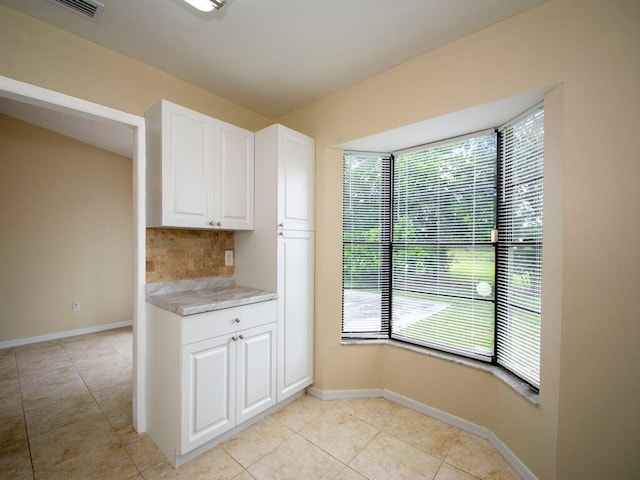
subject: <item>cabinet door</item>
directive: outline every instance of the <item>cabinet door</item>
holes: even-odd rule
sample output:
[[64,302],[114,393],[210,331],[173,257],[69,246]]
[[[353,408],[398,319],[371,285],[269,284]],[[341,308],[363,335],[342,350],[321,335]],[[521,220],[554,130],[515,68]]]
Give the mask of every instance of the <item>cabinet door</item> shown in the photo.
[[238,406],[236,414],[237,425],[241,423],[260,412],[274,405],[276,400],[276,322],[266,325],[243,331],[239,333],[237,347],[237,376],[237,398]]
[[313,257],[314,245],[313,233],[304,231],[280,231],[278,237],[278,402],[313,384],[313,343],[314,327],[313,316],[314,310],[313,281],[314,261]]
[[219,167],[219,181],[214,185],[215,191],[215,224],[220,223],[220,228],[238,230],[252,230],[254,226],[254,137],[253,133],[235,126],[222,122],[218,122],[217,133],[217,163]]
[[313,139],[285,127],[279,126],[278,145],[278,171],[277,175],[278,193],[278,227],[289,230],[314,230],[314,169],[315,143]]
[[188,345],[183,347],[182,368],[182,430],[181,455],[188,452],[235,426],[235,412],[236,398],[235,394],[236,376],[236,343],[229,334]]
[[162,197],[163,225],[168,226],[205,228],[209,220],[213,188],[212,182],[213,170],[212,130],[213,126],[211,118],[188,109],[163,101],[162,120],[163,124],[162,143]]

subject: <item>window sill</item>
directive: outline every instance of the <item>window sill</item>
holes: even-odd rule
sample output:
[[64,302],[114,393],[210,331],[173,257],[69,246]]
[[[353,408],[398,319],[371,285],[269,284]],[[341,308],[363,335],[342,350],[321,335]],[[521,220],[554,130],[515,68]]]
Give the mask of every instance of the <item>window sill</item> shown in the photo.
[[486,372],[493,375],[526,400],[533,405],[539,406],[539,393],[535,392],[529,385],[501,367],[447,353],[434,350],[390,339],[342,339],[342,345],[362,345],[381,344],[412,351],[413,352],[433,357]]

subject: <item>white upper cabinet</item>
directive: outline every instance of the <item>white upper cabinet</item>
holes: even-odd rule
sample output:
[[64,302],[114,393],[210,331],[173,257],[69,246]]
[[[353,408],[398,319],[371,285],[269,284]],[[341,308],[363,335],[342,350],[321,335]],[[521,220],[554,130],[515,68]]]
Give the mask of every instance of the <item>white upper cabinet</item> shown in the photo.
[[217,135],[217,141],[220,171],[217,177],[222,181],[217,187],[219,200],[217,203],[218,211],[213,215],[225,229],[238,230],[252,230],[254,226],[254,134],[246,130],[224,122],[218,122]]
[[313,139],[280,125],[276,125],[277,135],[278,202],[277,220],[279,229],[314,231],[314,171],[315,143]]
[[147,227],[205,228],[227,230],[253,230],[253,185],[253,168],[254,164],[253,133],[172,103],[162,100],[153,106],[146,114],[147,142]]

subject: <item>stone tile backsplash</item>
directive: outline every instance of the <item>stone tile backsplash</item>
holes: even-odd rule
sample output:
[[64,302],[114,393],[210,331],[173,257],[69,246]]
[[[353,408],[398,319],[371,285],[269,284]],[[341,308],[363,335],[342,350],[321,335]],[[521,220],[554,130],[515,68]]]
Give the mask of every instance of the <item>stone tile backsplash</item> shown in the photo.
[[234,250],[234,232],[156,228],[148,228],[146,232],[146,279],[147,283],[171,281],[206,277],[233,276],[234,272],[234,266],[224,267],[224,250]]

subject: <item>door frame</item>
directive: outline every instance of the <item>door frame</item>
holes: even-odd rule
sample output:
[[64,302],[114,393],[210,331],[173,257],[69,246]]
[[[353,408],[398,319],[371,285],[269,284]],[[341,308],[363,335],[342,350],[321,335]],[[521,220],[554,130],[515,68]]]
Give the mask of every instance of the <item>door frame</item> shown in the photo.
[[131,154],[133,169],[134,267],[133,317],[133,428],[140,433],[146,432],[146,390],[145,386],[146,368],[146,356],[145,273],[146,269],[145,260],[146,253],[145,240],[146,221],[145,216],[145,175],[146,159],[145,136],[145,118],[135,115],[6,77],[0,75],[0,97],[9,99],[73,117],[117,123],[131,131],[134,140]]

